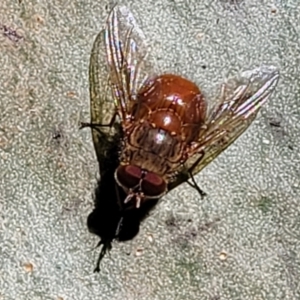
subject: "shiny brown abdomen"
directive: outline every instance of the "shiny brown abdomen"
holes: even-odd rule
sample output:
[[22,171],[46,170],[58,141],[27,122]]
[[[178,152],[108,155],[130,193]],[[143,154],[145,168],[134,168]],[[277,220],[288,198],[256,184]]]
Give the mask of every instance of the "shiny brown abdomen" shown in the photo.
[[132,113],[133,119],[125,129],[125,144],[122,153],[121,160],[123,164],[128,164],[135,165],[150,172],[154,172],[166,179],[170,178],[186,158],[185,154],[188,145],[195,140],[199,133],[200,128],[205,119],[206,113],[206,103],[200,91],[196,85],[190,81],[177,75],[166,74],[157,77],[147,82],[137,95],[137,103],[132,109]]
[[154,124],[158,127],[165,130],[171,134],[181,136],[182,140],[188,143],[192,141],[199,128],[204,121],[206,114],[206,103],[198,87],[192,82],[180,76],[171,74],[166,74],[157,77],[146,85],[138,94],[138,101],[140,106],[134,114],[135,120],[147,119],[150,123]]

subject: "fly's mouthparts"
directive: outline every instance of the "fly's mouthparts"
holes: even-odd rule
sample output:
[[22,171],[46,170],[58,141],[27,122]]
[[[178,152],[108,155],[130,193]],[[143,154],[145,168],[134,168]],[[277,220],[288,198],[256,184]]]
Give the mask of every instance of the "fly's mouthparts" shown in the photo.
[[124,205],[125,204],[129,202],[134,198],[135,198],[136,204],[136,208],[138,209],[140,207],[141,203],[141,201],[144,197],[144,193],[140,192],[136,192],[130,191],[130,192],[127,196],[124,201]]

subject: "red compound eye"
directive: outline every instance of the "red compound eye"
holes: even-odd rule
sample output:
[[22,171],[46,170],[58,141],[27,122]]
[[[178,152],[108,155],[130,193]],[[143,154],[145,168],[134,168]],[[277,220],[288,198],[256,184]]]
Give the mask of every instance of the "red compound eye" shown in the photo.
[[138,167],[131,165],[128,165],[124,166],[119,166],[116,172],[116,178],[119,184],[126,188],[133,188],[138,185],[142,176],[142,170]]
[[142,190],[146,197],[148,196],[151,197],[158,197],[165,193],[167,188],[166,182],[158,175],[154,173],[150,172],[148,172],[143,179],[142,184]]
[[133,165],[127,165],[125,166],[119,166],[116,172],[116,179],[119,185],[127,189],[132,189],[137,188],[140,183],[140,187],[136,190],[138,190],[144,194],[146,198],[149,197],[153,198],[162,196],[166,191],[167,187],[166,183],[162,177],[154,173],[145,171],[138,167]]

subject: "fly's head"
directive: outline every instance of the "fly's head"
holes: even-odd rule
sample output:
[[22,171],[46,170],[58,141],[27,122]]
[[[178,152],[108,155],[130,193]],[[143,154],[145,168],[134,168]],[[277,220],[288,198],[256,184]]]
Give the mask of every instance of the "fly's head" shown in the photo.
[[115,174],[115,179],[119,186],[121,186],[127,194],[127,195],[124,201],[125,204],[132,200],[136,203],[135,205],[138,209],[144,200],[151,199],[157,199],[163,196],[167,191],[167,184],[164,178],[157,174],[143,169],[137,166],[128,164],[126,165],[121,165],[116,169]]

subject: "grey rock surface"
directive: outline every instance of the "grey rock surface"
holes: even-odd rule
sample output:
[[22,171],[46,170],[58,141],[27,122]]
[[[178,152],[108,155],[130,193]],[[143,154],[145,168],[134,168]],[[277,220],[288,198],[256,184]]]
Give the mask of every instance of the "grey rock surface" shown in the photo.
[[89,121],[89,94],[88,71],[89,57],[94,39],[103,26],[113,1],[69,1],[3,0],[0,4],[0,289],[0,299],[66,299],[153,299],[254,300],[300,299],[300,130],[300,38],[300,4],[298,0],[279,1],[263,0],[245,1],[198,0],[123,1],[134,13],[148,39],[153,52],[161,69],[184,75],[196,82],[208,97],[212,97],[226,78],[238,72],[265,64],[275,65],[280,71],[281,77],[275,92],[252,125],[239,139],[196,177],[198,183],[209,195],[202,200],[186,183],[166,195],[142,225],[139,235],[132,241],[124,243],[114,243],[110,255],[105,257],[99,275],[92,272],[99,252],[93,250],[99,239],[89,233],[86,226],[86,218],[93,208],[93,195],[98,173],[98,167],[89,130],[78,130],[79,121]]

